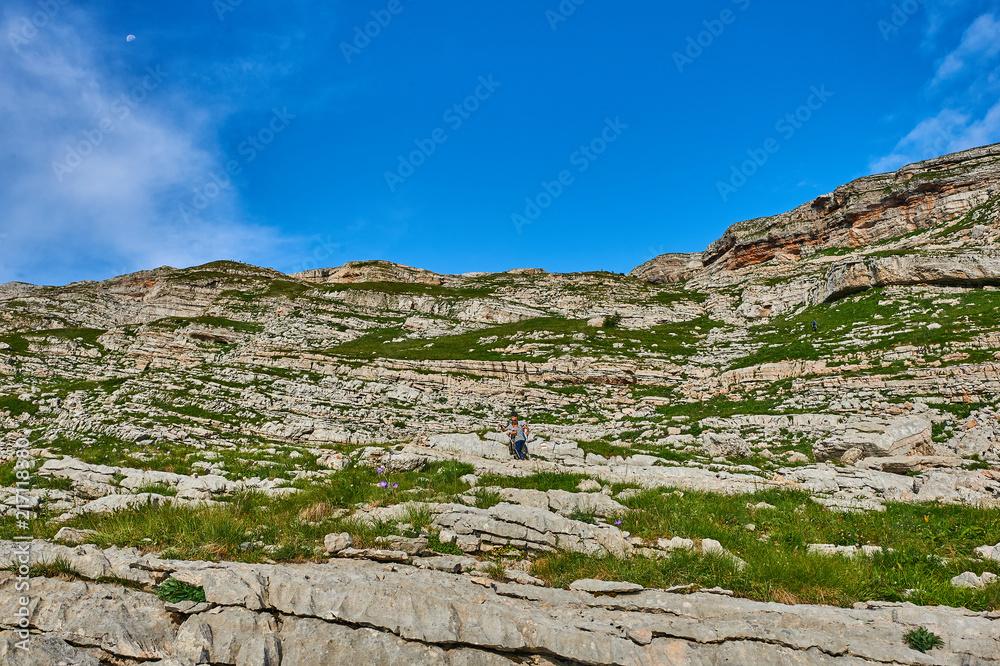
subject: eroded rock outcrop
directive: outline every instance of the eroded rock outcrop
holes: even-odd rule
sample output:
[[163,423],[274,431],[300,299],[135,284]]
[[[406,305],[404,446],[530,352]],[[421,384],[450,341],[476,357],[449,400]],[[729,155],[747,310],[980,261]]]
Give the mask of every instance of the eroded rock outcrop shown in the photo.
[[813,304],[835,300],[847,295],[868,289],[891,286],[928,284],[976,287],[1000,284],[1000,257],[980,252],[945,255],[902,254],[884,257],[868,257],[844,260],[829,269],[824,280],[815,287],[808,298]]
[[735,270],[769,261],[779,254],[802,255],[805,248],[858,247],[904,235],[967,212],[1000,193],[1000,143],[906,166],[895,173],[875,175],[857,180],[788,213],[735,224],[703,253],[703,263],[715,269]]
[[[989,663],[1000,651],[1000,625],[995,614],[900,603],[868,603],[849,609],[757,603],[710,594],[676,594],[610,584],[617,597],[593,587],[593,592],[539,588],[404,566],[338,559],[326,565],[252,565],[169,561],[136,557],[132,565],[203,587],[208,602],[200,613],[172,617],[155,595],[107,584],[34,578],[30,582],[37,599],[31,603],[28,623],[35,632],[32,657],[9,663],[49,665],[55,657],[96,664],[95,656],[127,664],[160,660],[165,664],[215,663],[296,666],[312,666],[319,657],[389,665],[423,663],[453,665],[535,663],[650,665],[705,663],[877,663],[930,664],[929,657],[908,648],[902,636],[919,625],[944,637],[946,646],[934,651],[933,664]],[[15,574],[3,571],[0,575],[0,654],[17,654],[10,620],[16,611]],[[44,542],[34,542],[37,560],[48,549]],[[14,548],[10,542],[0,542],[0,553]]]

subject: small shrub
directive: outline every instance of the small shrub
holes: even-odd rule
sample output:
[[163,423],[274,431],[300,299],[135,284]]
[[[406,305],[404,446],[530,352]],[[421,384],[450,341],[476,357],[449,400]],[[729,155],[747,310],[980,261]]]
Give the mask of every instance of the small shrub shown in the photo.
[[[62,556],[58,556],[54,561],[31,564],[28,575],[30,577],[60,578],[63,579],[76,579],[81,578],[81,574],[66,560]],[[19,563],[12,560],[8,566],[7,570],[17,573],[19,572]]]
[[433,518],[429,508],[425,505],[411,505],[407,507],[407,516],[406,520],[414,530],[419,530],[430,525]]
[[906,634],[904,638],[912,649],[925,653],[930,650],[944,645],[944,639],[923,627],[920,627]]
[[72,480],[67,478],[45,477],[38,477],[35,481],[35,485],[37,488],[53,490],[70,490],[73,484]]
[[441,542],[439,532],[431,532],[428,537],[428,548],[437,553],[453,555],[464,555],[464,552],[454,543],[445,543]]
[[603,328],[610,329],[617,329],[621,324],[623,316],[616,312],[612,315],[604,317]]
[[170,577],[161,587],[156,595],[162,600],[169,603],[176,603],[187,600],[193,601],[199,603],[206,601],[205,593],[203,587],[196,587],[182,582]]
[[496,561],[500,561],[504,559],[520,561],[525,559],[526,554],[512,545],[508,544],[509,545],[494,549],[489,555],[490,559]]
[[488,509],[501,503],[503,500],[499,493],[482,489],[477,489],[471,493],[475,500],[474,504],[477,508],[484,509]]
[[175,496],[178,494],[178,490],[174,487],[161,483],[153,483],[137,488],[132,491],[133,494],[157,494],[163,496]]
[[500,562],[492,562],[485,567],[484,572],[488,576],[494,580],[504,582],[506,578],[506,569]]
[[569,516],[570,519],[594,525],[598,524],[593,511],[587,512],[588,511],[583,511],[578,508],[572,511]]

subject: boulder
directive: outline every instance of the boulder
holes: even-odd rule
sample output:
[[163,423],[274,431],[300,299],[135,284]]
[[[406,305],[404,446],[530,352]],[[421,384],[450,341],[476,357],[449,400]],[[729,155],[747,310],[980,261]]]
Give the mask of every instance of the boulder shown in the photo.
[[854,465],[864,457],[864,450],[859,447],[855,447],[846,451],[841,458],[841,462],[845,465],[850,466]]
[[993,584],[997,581],[998,576],[990,572],[984,572],[980,577],[972,572],[965,572],[952,578],[951,581],[952,586],[959,588],[974,589],[980,589]]
[[975,554],[981,558],[987,560],[992,560],[1000,562],[1000,543],[994,546],[987,545],[979,547],[974,550]]
[[[917,416],[897,418],[891,421],[865,420],[858,420],[848,423],[844,428],[818,440],[813,446],[814,456],[817,461],[838,460],[850,451],[858,449],[867,457],[879,457],[904,456],[913,452],[928,454],[933,453],[932,432],[932,424],[928,419]],[[855,457],[857,453],[852,453],[851,458]]]
[[63,527],[53,537],[55,541],[60,541],[75,544],[85,543],[97,532],[93,530],[81,530],[67,527]]
[[324,539],[324,553],[327,555],[333,555],[339,553],[344,550],[352,547],[353,543],[352,537],[348,532],[336,534],[328,534]]
[[510,459],[508,446],[497,441],[483,441],[474,433],[467,434],[447,434],[431,436],[428,440],[428,446],[432,448],[455,453],[470,455],[497,460],[506,460]]
[[727,433],[720,434],[710,431],[702,434],[701,440],[704,451],[709,457],[742,458],[750,458],[753,453],[749,445],[738,435]]
[[376,538],[377,543],[385,547],[386,550],[399,551],[403,552],[411,556],[424,556],[432,553],[428,549],[428,539],[424,537],[409,538],[395,535]]

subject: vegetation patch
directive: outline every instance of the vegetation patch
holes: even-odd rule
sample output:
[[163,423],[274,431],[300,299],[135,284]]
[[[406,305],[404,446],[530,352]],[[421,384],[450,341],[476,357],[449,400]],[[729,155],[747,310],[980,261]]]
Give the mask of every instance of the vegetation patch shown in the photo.
[[165,581],[157,592],[157,596],[162,600],[168,603],[178,603],[184,601],[192,601],[198,603],[204,603],[206,599],[203,587],[197,587],[171,578]]
[[[535,562],[534,574],[560,587],[580,578],[625,580],[656,588],[692,583],[704,587],[722,586],[745,598],[783,603],[815,603],[843,606],[866,600],[908,601],[920,605],[964,606],[974,610],[991,610],[1000,607],[1000,585],[978,591],[952,587],[951,578],[967,570],[1000,572],[1000,563],[972,560],[975,547],[994,542],[1000,531],[1000,509],[888,503],[886,513],[838,513],[827,510],[804,491],[770,490],[756,494],[732,496],[686,491],[649,490],[622,501],[630,510],[623,518],[622,529],[653,544],[660,538],[714,539],[747,563],[742,571],[729,557],[702,556],[696,552],[676,551],[665,559],[607,557],[600,559],[565,553],[548,555]],[[871,557],[858,556],[853,559],[810,553],[807,545],[816,543],[881,546],[884,551]],[[754,508],[760,503],[769,504],[775,508]]]
[[920,652],[925,653],[932,649],[943,646],[944,642],[941,637],[928,630],[924,627],[920,627],[907,633],[904,637],[907,643],[911,648]]

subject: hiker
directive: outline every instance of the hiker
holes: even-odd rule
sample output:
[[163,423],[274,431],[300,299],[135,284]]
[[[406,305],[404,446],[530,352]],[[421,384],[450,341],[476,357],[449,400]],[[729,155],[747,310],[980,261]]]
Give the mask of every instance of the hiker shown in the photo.
[[814,333],[817,333],[818,331],[818,323],[817,321],[813,321],[812,324],[812,329]]
[[530,433],[529,429],[526,423],[519,423],[516,412],[512,412],[511,420],[511,424],[506,431],[513,441],[514,453],[515,457],[520,460],[528,460],[528,455],[526,441]]
[[497,428],[498,432],[508,435],[508,451],[511,457],[516,458],[516,453],[514,445],[514,434],[507,429],[502,422]]

